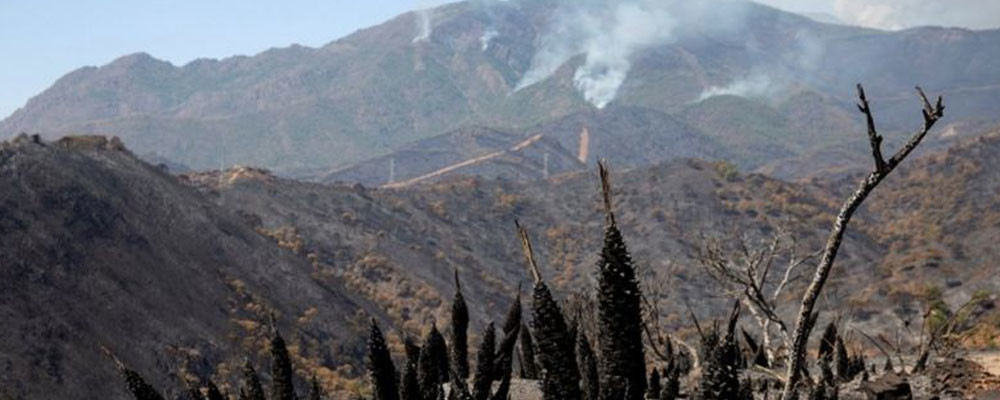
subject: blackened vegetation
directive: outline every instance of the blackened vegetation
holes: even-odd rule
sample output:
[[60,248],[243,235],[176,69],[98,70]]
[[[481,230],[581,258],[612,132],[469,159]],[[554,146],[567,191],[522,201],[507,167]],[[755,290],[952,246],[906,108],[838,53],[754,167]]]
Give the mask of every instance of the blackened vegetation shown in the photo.
[[707,331],[701,332],[701,342],[702,376],[693,397],[698,400],[725,399],[753,399],[749,381],[740,380],[740,372],[745,364],[736,340],[735,329],[739,315],[739,303],[734,306],[724,332],[719,327],[718,323],[714,323]]
[[523,324],[520,329],[520,375],[522,379],[538,379],[538,372],[535,359],[534,343],[530,331]]
[[485,330],[477,355],[477,365],[473,383],[473,390],[472,395],[477,400],[483,400],[487,399],[491,385],[491,380],[495,373],[494,369],[495,365],[494,355],[496,350],[495,343],[495,331],[494,324],[490,323]]
[[576,339],[576,349],[577,363],[580,370],[581,382],[581,386],[584,400],[597,400],[599,392],[599,382],[600,378],[598,373],[596,357],[594,353],[593,348],[585,332],[579,332]]
[[[498,332],[492,322],[481,333],[476,355],[476,368],[469,382],[468,336],[469,316],[457,274],[448,343],[435,324],[429,328],[422,346],[416,346],[408,336],[404,338],[406,352],[402,375],[398,375],[381,329],[372,319],[368,345],[368,375],[374,400],[507,400],[511,393],[514,355],[520,338],[519,375],[524,380],[537,380],[544,400],[753,399],[756,394],[786,398],[837,399],[841,383],[868,377],[862,351],[850,351],[835,321],[828,324],[819,341],[815,363],[807,366],[805,346],[819,315],[813,308],[832,265],[849,217],[874,187],[917,146],[944,111],[940,101],[933,107],[919,91],[924,104],[925,127],[888,161],[881,156],[881,137],[875,132],[868,103],[859,85],[860,108],[866,114],[876,167],[842,209],[814,277],[804,294],[798,322],[782,357],[768,340],[766,324],[761,341],[739,326],[741,301],[737,300],[725,322],[713,322],[705,328],[691,315],[699,334],[700,351],[693,351],[684,341],[664,340],[655,360],[647,364],[643,344],[643,301],[636,270],[614,216],[609,173],[603,162],[598,165],[605,213],[604,243],[596,270],[596,328],[589,332],[578,319],[570,322],[544,279],[525,228],[515,222],[532,281],[530,323],[523,322],[519,288]],[[282,336],[273,329],[271,345],[271,400],[296,400],[292,365]],[[139,400],[163,398],[140,377],[115,359],[131,393]],[[264,400],[264,391],[253,367],[246,363],[239,399]],[[314,378],[310,399],[323,397]],[[217,390],[210,380],[206,388],[209,398],[215,398]],[[749,313],[768,308],[750,301]],[[191,391],[193,398],[201,398],[202,390]],[[767,317],[781,322],[777,315]]]
[[239,390],[239,400],[266,400],[266,396],[258,375],[249,360],[245,360],[243,372],[243,383]]
[[642,400],[646,389],[646,367],[643,351],[641,293],[633,264],[621,233],[617,226],[612,207],[612,198],[609,174],[605,165],[599,162],[599,168],[606,220],[603,248],[598,263],[597,288],[598,322],[598,346],[600,354],[600,400]]
[[104,349],[105,354],[109,355],[112,359],[123,378],[128,392],[132,394],[136,400],[163,400],[163,397],[136,372],[128,368],[119,360],[110,354],[108,350]]
[[405,367],[401,381],[400,392],[400,400],[419,400],[419,385],[417,372],[419,359],[420,347],[416,345],[409,336],[404,341],[405,350],[406,354]]
[[467,379],[469,375],[468,350],[467,334],[469,322],[469,317],[467,305],[462,294],[458,271],[455,271],[454,278],[456,291],[452,305],[452,312],[451,335],[452,342],[451,349],[451,362],[454,367],[455,372],[461,379]]
[[575,347],[571,339],[570,331],[560,307],[539,273],[530,241],[525,230],[518,225],[519,232],[526,257],[534,279],[533,295],[532,326],[537,346],[536,358],[541,370],[541,386],[545,400],[580,400],[582,396],[579,384],[580,378],[575,356]]
[[417,374],[417,379],[420,390],[420,399],[425,400],[437,400],[441,393],[441,385],[448,381],[447,353],[446,344],[436,326],[432,326],[431,330],[427,336],[419,354]]
[[397,387],[397,377],[395,368],[392,361],[390,353],[382,333],[378,326],[376,321],[372,318],[368,347],[369,352],[367,365],[371,379],[374,382],[373,387],[374,400],[399,400],[399,391]]
[[297,398],[294,388],[293,381],[293,371],[291,361],[284,340],[278,331],[275,329],[271,340],[272,374],[272,392],[271,399],[276,400],[296,400]]

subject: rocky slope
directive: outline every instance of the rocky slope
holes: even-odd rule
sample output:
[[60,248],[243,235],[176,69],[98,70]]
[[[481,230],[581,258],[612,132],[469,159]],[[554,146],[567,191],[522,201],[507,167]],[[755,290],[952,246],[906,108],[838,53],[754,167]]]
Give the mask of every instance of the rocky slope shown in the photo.
[[366,314],[382,318],[383,314],[362,297],[345,288],[340,280],[323,274],[303,259],[252,229],[242,217],[205,200],[198,193],[166,173],[137,159],[115,139],[76,137],[53,142],[39,142],[23,137],[0,144],[0,275],[0,398],[62,398],[93,399],[124,398],[123,387],[112,362],[101,355],[103,345],[162,389],[183,387],[179,377],[206,376],[216,372],[228,378],[228,368],[240,365],[244,355],[255,361],[267,359],[264,346],[270,312],[274,312],[279,327],[287,334],[303,378],[316,373],[332,388],[357,376]]

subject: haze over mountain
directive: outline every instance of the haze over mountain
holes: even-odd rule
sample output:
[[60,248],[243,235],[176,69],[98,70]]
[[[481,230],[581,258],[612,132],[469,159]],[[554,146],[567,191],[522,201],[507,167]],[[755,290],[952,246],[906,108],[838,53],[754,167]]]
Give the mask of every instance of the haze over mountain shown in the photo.
[[[270,50],[252,57],[200,60],[178,67],[143,54],[128,55],[100,68],[88,67],[73,71],[0,124],[0,137],[35,131],[50,139],[68,133],[117,134],[134,151],[200,169],[239,164],[262,166],[287,174],[318,177],[373,158],[416,146],[417,141],[452,132],[485,128],[527,138],[536,134],[569,136],[556,121],[576,119],[575,132],[625,108],[685,123],[651,128],[663,133],[696,137],[709,136],[723,148],[754,141],[756,148],[739,148],[740,154],[706,154],[705,147],[680,145],[640,161],[628,158],[644,149],[623,144],[620,152],[596,148],[589,154],[629,165],[669,160],[677,156],[730,157],[743,168],[757,168],[778,158],[791,158],[856,141],[852,101],[854,83],[867,83],[884,131],[910,129],[913,84],[920,83],[932,92],[945,94],[956,112],[948,117],[953,124],[996,120],[1000,81],[994,69],[1000,59],[1000,32],[926,28],[889,32],[825,24],[763,6],[735,1],[712,10],[682,2],[615,1],[602,4],[528,0],[464,2],[404,15],[318,48],[294,47]],[[608,132],[591,129],[591,136],[610,135],[640,144],[643,133],[626,129]],[[751,124],[752,132],[728,132],[717,125],[728,120]],[[579,144],[562,138],[562,152],[577,153]],[[432,172],[446,162],[430,158],[421,171]],[[741,98],[716,102],[711,96],[736,96]],[[367,183],[386,183],[386,174]]]

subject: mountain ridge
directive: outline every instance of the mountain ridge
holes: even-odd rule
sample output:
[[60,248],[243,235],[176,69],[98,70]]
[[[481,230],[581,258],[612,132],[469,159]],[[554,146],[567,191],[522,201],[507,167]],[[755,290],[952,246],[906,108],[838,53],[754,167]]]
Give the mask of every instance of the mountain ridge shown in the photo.
[[[150,154],[198,169],[245,164],[262,166],[293,177],[346,168],[386,155],[428,138],[476,125],[531,136],[523,131],[570,115],[596,110],[579,92],[574,75],[587,61],[586,54],[573,56],[546,79],[514,92],[548,36],[553,13],[560,13],[565,4],[554,2],[456,3],[426,11],[433,20],[427,39],[414,42],[422,13],[410,12],[316,48],[293,46],[219,60],[196,60],[178,67],[142,53],[121,58],[102,67],[86,67],[70,73],[0,124],[0,137],[35,131],[50,139],[73,132],[118,135],[139,154]],[[925,28],[888,32],[820,24],[803,17],[756,5],[748,6],[733,29],[720,32],[695,28],[679,32],[676,40],[652,46],[631,56],[631,68],[613,103],[620,107],[644,107],[689,121],[690,103],[709,91],[735,94],[755,103],[766,104],[808,90],[835,101],[824,107],[849,108],[855,82],[867,83],[886,131],[903,129],[912,116],[911,97],[902,95],[917,82],[946,95],[957,111],[951,121],[994,121],[1000,83],[989,68],[1000,56],[996,31]],[[783,120],[762,129],[790,133],[801,129],[808,138],[822,133],[816,128]],[[730,160],[748,169],[772,156],[765,151],[753,151],[743,160]],[[715,116],[747,116],[751,109],[722,107]],[[822,123],[842,133],[856,124]],[[710,124],[693,127],[712,135]],[[681,148],[682,157],[700,157]],[[812,152],[824,144],[806,143]],[[485,42],[487,32],[497,32]]]

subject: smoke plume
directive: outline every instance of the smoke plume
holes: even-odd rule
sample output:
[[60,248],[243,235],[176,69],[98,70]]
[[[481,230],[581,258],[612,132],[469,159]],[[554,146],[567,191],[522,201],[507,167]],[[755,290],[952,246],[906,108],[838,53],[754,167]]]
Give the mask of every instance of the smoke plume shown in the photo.
[[769,76],[762,74],[754,74],[745,78],[736,80],[725,86],[713,86],[708,88],[703,91],[695,103],[700,102],[712,97],[726,95],[730,95],[748,98],[759,97],[769,97],[777,88]]
[[735,28],[741,21],[745,2],[736,0],[704,1],[660,0],[582,0],[572,1],[566,0],[560,4],[538,42],[538,48],[529,69],[516,87],[515,92],[546,79],[573,57],[584,55],[583,63],[576,70],[573,77],[574,84],[586,100],[601,109],[615,99],[631,68],[633,55],[642,50],[674,42],[680,36],[692,31],[707,31]]
[[489,47],[491,41],[499,35],[499,32],[493,28],[488,28],[483,34],[480,38],[481,46],[482,51],[486,51]]
[[432,21],[434,9],[430,7],[415,10],[417,27],[417,35],[413,38],[412,43],[424,42],[428,41],[432,32]]
[[948,1],[938,0],[833,0],[834,8],[838,17],[850,23],[862,26],[882,29],[895,30],[924,25],[951,26],[958,26],[976,29],[990,29],[1000,27],[1000,2],[993,0],[952,0]]

